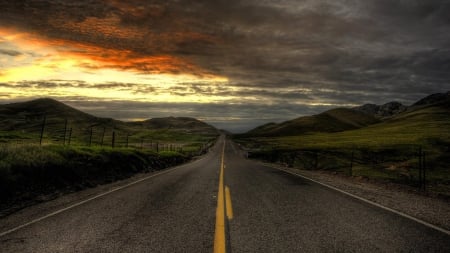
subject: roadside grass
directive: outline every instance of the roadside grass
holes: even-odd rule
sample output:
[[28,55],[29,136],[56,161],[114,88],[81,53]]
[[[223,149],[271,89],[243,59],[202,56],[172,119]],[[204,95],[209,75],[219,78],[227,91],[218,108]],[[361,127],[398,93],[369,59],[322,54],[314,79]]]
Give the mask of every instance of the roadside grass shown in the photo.
[[179,148],[183,152],[190,153],[197,152],[212,144],[218,136],[214,135],[203,135],[176,130],[164,129],[159,129],[157,130],[147,130],[139,133],[131,137],[135,140],[142,140],[147,143],[150,141],[153,144],[166,144],[173,145]]
[[34,140],[39,140],[39,136],[35,134],[25,133],[24,133],[17,131],[0,131],[0,144],[5,143],[13,143],[32,142],[34,138]]
[[[202,149],[205,146],[215,141],[218,135],[192,133],[180,130],[163,129],[149,130],[143,130],[131,133],[125,132],[118,130],[114,130],[114,142],[113,141],[113,130],[109,129],[103,133],[101,130],[95,130],[91,138],[88,131],[68,132],[64,138],[61,132],[56,133],[48,131],[44,133],[42,140],[42,145],[80,146],[88,146],[92,149],[99,147],[103,148],[112,147],[114,143],[114,148],[148,148],[156,150],[174,149],[186,152],[195,152]],[[0,131],[0,144],[17,145],[29,144],[31,145],[40,143],[40,135],[34,132],[14,131]],[[160,148],[155,147],[158,145]]]
[[136,173],[154,171],[180,164],[189,160],[190,156],[174,151],[163,151],[157,154],[155,151],[142,149],[99,147],[48,145],[41,146],[37,145],[9,145],[1,144],[0,149],[0,210],[15,205],[26,205],[29,201],[33,202],[37,196],[78,190],[126,178]]

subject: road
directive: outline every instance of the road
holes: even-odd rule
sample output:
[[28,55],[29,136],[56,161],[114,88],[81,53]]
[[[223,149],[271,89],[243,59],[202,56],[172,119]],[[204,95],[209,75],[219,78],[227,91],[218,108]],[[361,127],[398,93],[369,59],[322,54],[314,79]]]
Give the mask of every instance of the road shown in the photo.
[[[233,142],[221,138],[208,154],[198,160],[152,176],[139,182],[80,204],[8,233],[0,236],[0,252],[226,252],[416,252],[450,252],[450,236],[416,222],[329,189],[312,182],[244,158],[243,154]],[[5,228],[4,224],[10,217],[0,220],[1,233],[13,227]],[[31,220],[22,219],[24,224]]]

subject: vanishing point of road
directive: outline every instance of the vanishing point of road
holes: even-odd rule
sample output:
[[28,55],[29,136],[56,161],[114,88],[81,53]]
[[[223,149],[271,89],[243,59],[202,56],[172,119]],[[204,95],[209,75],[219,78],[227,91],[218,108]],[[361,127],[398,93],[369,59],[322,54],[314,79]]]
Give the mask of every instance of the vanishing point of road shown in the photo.
[[193,162],[155,173],[139,181],[89,199],[42,214],[38,218],[22,219],[21,224],[11,227],[3,224],[9,217],[0,220],[0,252],[203,252],[436,252],[450,252],[450,236],[445,233],[302,178],[246,159],[236,144],[222,136],[208,154]]

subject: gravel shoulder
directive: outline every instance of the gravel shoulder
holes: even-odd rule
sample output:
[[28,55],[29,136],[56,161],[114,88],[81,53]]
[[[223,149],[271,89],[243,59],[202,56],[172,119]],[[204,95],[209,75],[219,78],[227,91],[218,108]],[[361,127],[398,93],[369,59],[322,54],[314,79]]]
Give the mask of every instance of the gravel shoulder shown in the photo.
[[372,181],[361,177],[352,177],[336,174],[326,171],[318,171],[304,170],[296,168],[289,168],[276,164],[272,164],[264,163],[265,165],[282,169],[287,170],[329,185],[390,208],[404,213],[432,224],[446,229],[450,231],[450,201],[421,192],[413,188],[406,186],[390,183]]

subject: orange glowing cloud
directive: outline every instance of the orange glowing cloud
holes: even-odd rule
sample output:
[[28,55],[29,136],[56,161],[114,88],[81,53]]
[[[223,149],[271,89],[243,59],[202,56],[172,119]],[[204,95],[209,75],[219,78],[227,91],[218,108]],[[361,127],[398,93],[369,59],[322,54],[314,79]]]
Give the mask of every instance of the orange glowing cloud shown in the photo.
[[[187,83],[210,84],[219,87],[228,82],[227,78],[211,74],[185,59],[167,54],[153,55],[145,55],[139,54],[132,50],[107,48],[91,44],[59,39],[53,40],[39,36],[33,33],[22,32],[11,29],[0,29],[0,54],[4,55],[0,60],[0,83],[4,84],[0,89],[0,96],[6,95],[10,97],[34,97],[46,94],[58,97],[70,96],[112,100],[119,99],[130,99],[135,101],[186,102],[203,103],[231,99],[227,97],[186,92],[178,93],[172,92],[170,88],[178,85],[183,86]],[[129,83],[129,86],[108,85],[112,83]],[[60,86],[60,81],[70,83],[75,85]],[[81,86],[75,84],[81,82],[88,84]],[[32,83],[40,84],[25,86],[21,85]],[[55,87],[48,86],[55,83]]]
[[188,61],[175,56],[165,55],[158,55],[150,56],[140,55],[130,50],[120,49],[112,49],[104,48],[92,45],[63,41],[52,41],[53,46],[57,46],[64,49],[60,49],[60,54],[65,58],[75,59],[79,62],[79,66],[88,70],[102,69],[106,68],[123,70],[137,72],[145,74],[158,74],[162,73],[177,74],[183,73],[196,74],[207,74],[205,71]]
[[213,76],[212,74],[189,61],[176,56],[166,54],[156,55],[142,55],[129,49],[121,49],[107,48],[91,44],[59,39],[51,40],[44,38],[32,33],[20,32],[9,29],[0,29],[0,37],[13,43],[20,47],[39,53],[41,55],[34,62],[41,66],[51,67],[53,61],[54,66],[60,65],[61,61],[68,62],[76,66],[84,69],[88,72],[100,69],[113,69],[129,71],[144,74],[190,74],[202,76]]

